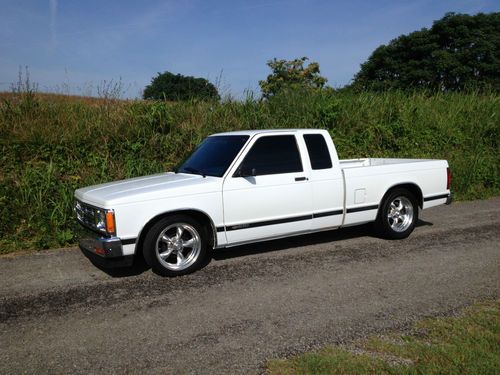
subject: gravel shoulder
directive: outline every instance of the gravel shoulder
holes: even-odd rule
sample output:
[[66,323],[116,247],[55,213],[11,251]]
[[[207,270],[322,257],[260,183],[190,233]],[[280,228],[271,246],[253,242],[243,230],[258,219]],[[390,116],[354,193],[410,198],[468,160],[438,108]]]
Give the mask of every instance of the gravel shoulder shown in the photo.
[[415,319],[449,313],[479,300],[498,298],[500,282],[500,198],[458,204],[423,211],[420,224],[408,240],[388,241],[371,237],[369,227],[351,228],[218,251],[208,266],[195,274],[171,279],[159,277],[144,269],[138,269],[107,273],[95,267],[76,249],[50,250],[27,255],[0,257],[0,373],[124,373],[251,373],[261,371],[266,359],[305,351],[330,343],[341,343],[375,333],[407,327]]

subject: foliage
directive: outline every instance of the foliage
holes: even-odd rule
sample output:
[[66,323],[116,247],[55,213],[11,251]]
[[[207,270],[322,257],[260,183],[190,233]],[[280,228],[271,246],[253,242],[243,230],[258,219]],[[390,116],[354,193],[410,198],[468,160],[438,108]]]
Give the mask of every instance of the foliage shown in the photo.
[[184,101],[171,103],[162,101],[127,101],[72,97],[32,93],[0,95],[0,253],[23,249],[36,249],[63,246],[74,243],[75,222],[72,207],[74,189],[89,185],[170,170],[194,148],[203,138],[212,133],[242,129],[271,128],[327,128],[336,143],[341,158],[380,157],[444,158],[449,160],[453,173],[453,190],[458,199],[482,198],[500,194],[500,179],[498,175],[500,156],[498,150],[500,97],[495,93],[437,93],[413,92],[355,93],[347,91],[331,93],[325,90],[295,90],[279,93],[264,101],[249,98],[242,102],[220,102]]
[[470,15],[449,13],[441,19],[435,22],[430,29],[423,29],[394,39],[389,44],[378,47],[361,67],[360,72],[355,76],[353,87],[360,89],[373,89],[377,90],[394,89],[422,88],[441,91],[459,91],[472,88],[488,88],[500,92],[500,13]]
[[300,374],[497,374],[500,361],[499,341],[500,337],[500,302],[487,303],[479,304],[465,310],[465,314],[459,317],[436,318],[418,322],[415,326],[415,335],[396,335],[374,337],[358,344],[350,350],[339,347],[329,347],[317,352],[308,353],[285,360],[272,360],[268,365],[268,373],[284,375]]
[[143,95],[144,99],[179,101],[195,99],[207,100],[212,99],[219,100],[219,95],[215,86],[207,80],[203,78],[197,78],[190,76],[184,76],[180,74],[176,75],[167,71],[166,72],[158,74],[145,89]]
[[268,61],[267,64],[273,72],[267,76],[266,81],[258,81],[264,98],[268,98],[284,90],[303,88],[323,88],[328,80],[320,75],[320,68],[318,62],[311,62],[304,68],[304,63],[308,60],[307,56],[289,61],[273,59]]

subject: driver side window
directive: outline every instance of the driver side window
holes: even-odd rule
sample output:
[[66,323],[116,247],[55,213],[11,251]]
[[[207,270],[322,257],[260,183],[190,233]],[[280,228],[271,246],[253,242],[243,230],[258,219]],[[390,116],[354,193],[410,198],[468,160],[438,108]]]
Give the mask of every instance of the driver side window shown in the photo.
[[302,172],[303,170],[299,149],[294,135],[281,135],[277,136],[268,136],[262,137],[256,141],[246,156],[239,168],[243,175],[252,175],[257,176],[264,175]]

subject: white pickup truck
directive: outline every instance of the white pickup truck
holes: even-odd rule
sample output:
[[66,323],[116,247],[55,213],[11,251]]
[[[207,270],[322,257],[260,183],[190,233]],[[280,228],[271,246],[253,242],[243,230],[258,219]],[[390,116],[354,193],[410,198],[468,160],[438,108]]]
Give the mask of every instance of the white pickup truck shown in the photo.
[[339,160],[331,138],[326,130],[297,129],[293,130],[263,130],[241,131],[215,134],[206,138],[175,171],[82,188],[75,191],[75,209],[78,221],[91,234],[80,240],[80,248],[90,257],[107,265],[131,265],[134,255],[141,255],[157,274],[172,276],[189,273],[202,266],[213,249],[372,222],[383,237],[391,239],[405,238],[412,232],[418,219],[418,210],[451,202],[450,182],[451,176],[447,161],[416,159],[365,159]]

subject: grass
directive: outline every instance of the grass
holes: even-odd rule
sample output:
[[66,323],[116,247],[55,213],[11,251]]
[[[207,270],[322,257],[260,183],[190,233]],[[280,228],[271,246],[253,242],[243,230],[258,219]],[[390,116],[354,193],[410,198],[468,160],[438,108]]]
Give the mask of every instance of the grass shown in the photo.
[[331,346],[318,351],[283,360],[273,360],[268,363],[268,373],[272,375],[313,374],[497,374],[500,367],[500,301],[478,304],[469,308],[460,317],[433,318],[416,323],[414,329],[419,334],[396,334],[370,338],[350,348],[336,347]]
[[349,93],[290,92],[263,102],[250,97],[243,101],[205,102],[185,102],[175,103],[113,100],[38,94],[30,91],[13,94],[0,94],[0,228],[0,254],[21,250],[66,246],[74,243],[75,225],[72,212],[73,191],[78,187],[169,170],[192,150],[203,138],[212,133],[230,130],[264,128],[327,128],[336,143],[341,158],[367,157],[408,157],[449,159],[453,173],[453,189],[458,199],[475,199],[498,195],[500,191],[498,168],[500,163],[498,150],[500,98],[497,93],[442,93],[432,94],[423,92]]

